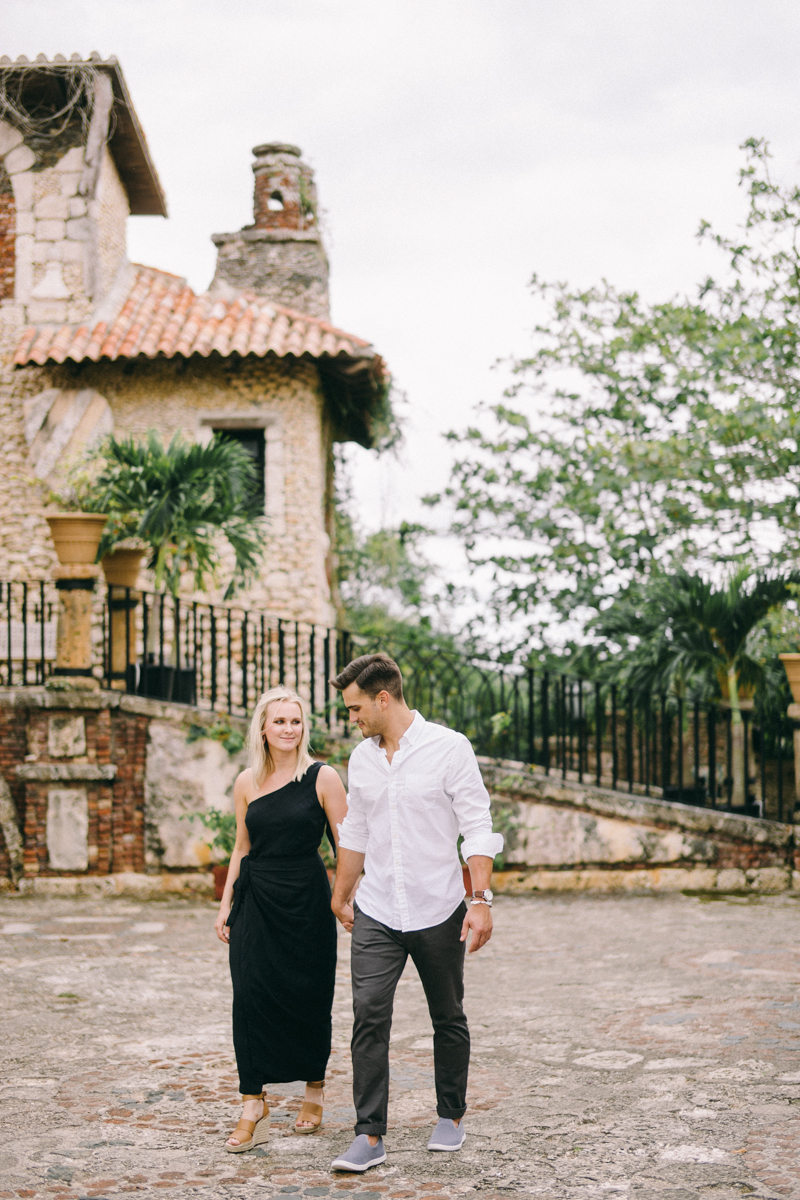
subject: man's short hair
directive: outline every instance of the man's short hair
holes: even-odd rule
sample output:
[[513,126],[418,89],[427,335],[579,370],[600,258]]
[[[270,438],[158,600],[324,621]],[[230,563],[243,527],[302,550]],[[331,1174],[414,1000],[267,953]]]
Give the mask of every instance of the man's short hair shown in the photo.
[[331,682],[334,688],[341,691],[354,683],[364,692],[374,698],[382,691],[386,691],[397,700],[403,700],[402,674],[396,662],[383,652],[361,656],[350,662]]

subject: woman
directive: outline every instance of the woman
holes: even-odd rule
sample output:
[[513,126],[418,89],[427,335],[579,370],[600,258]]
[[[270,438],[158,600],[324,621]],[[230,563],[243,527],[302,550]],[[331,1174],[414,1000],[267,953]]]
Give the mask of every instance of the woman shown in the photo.
[[327,874],[317,850],[326,827],[335,846],[347,806],[344,788],[335,770],[310,758],[308,722],[302,697],[282,687],[263,694],[255,708],[248,738],[251,765],[238,776],[234,786],[237,836],[215,929],[220,940],[229,942],[233,993],[233,1036],[244,1106],[242,1118],[224,1146],[231,1153],[249,1151],[267,1139],[270,1113],[263,1092],[263,1084],[306,1079],[305,1100],[294,1127],[298,1133],[314,1133],[321,1125],[324,1077],[331,1046],[331,1018],[336,962],[336,929]]

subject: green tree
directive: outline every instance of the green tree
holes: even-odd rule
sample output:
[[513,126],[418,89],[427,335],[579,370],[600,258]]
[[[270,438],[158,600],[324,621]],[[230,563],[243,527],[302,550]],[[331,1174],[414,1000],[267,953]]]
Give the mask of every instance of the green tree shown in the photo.
[[454,508],[452,528],[464,542],[471,563],[488,565],[493,575],[492,601],[499,618],[515,614],[540,629],[555,618],[588,621],[618,595],[636,595],[650,575],[683,566],[691,571],[717,563],[768,565],[770,539],[790,561],[800,555],[800,373],[798,369],[800,294],[800,189],[772,181],[766,143],[750,139],[739,181],[747,193],[748,213],[740,238],[717,236],[704,221],[699,236],[712,241],[728,260],[724,277],[703,280],[695,299],[650,304],[607,283],[584,291],[533,279],[533,294],[548,307],[549,319],[536,326],[533,354],[512,364],[515,377],[502,402],[489,410],[490,422],[448,435],[462,447],[446,496],[427,497],[431,504],[447,498]]
[[731,708],[733,764],[733,804],[745,802],[744,753],[744,731],[740,701],[751,696],[764,679],[764,664],[754,644],[754,633],[773,612],[795,596],[800,578],[800,571],[779,577],[755,573],[746,568],[734,572],[721,586],[683,570],[664,576],[651,576],[643,595],[638,601],[629,596],[617,602],[595,622],[595,633],[619,652],[609,660],[616,679],[637,691],[671,691],[683,696],[689,691],[705,698],[722,696]]
[[93,509],[110,513],[100,548],[101,556],[125,539],[136,538],[149,546],[148,567],[154,571],[156,587],[177,594],[183,569],[193,570],[197,589],[202,591],[209,578],[216,582],[219,571],[219,539],[221,534],[234,553],[234,570],[225,593],[226,600],[256,572],[262,550],[259,506],[253,490],[257,475],[251,459],[235,441],[217,436],[207,445],[185,442],[177,433],[166,447],[154,430],[144,440],[108,438],[98,453],[94,465],[97,472],[90,492]]

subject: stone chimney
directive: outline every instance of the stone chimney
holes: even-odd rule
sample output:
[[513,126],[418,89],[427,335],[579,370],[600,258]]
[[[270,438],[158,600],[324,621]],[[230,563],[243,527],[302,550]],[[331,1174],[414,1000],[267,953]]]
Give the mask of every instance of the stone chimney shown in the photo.
[[214,234],[212,239],[218,249],[217,265],[211,291],[225,286],[253,292],[280,305],[296,309],[311,316],[330,319],[328,287],[328,263],[318,227],[317,195],[312,170],[301,158],[301,151],[297,146],[281,143],[267,143],[254,148],[254,224],[234,233]]

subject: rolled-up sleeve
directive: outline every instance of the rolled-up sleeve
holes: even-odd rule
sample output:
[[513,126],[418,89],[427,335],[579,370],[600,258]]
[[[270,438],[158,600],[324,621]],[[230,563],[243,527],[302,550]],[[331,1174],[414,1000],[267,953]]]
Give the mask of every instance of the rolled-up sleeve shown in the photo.
[[453,748],[446,778],[446,790],[451,798],[460,833],[464,839],[461,849],[462,856],[465,861],[474,854],[493,858],[503,850],[504,840],[501,834],[493,832],[489,794],[484,784],[472,746],[466,738],[461,738]]
[[367,818],[363,807],[360,803],[360,796],[358,787],[351,782],[347,797],[348,808],[347,813],[342,823],[338,825],[339,847],[362,853],[366,852],[369,839]]

